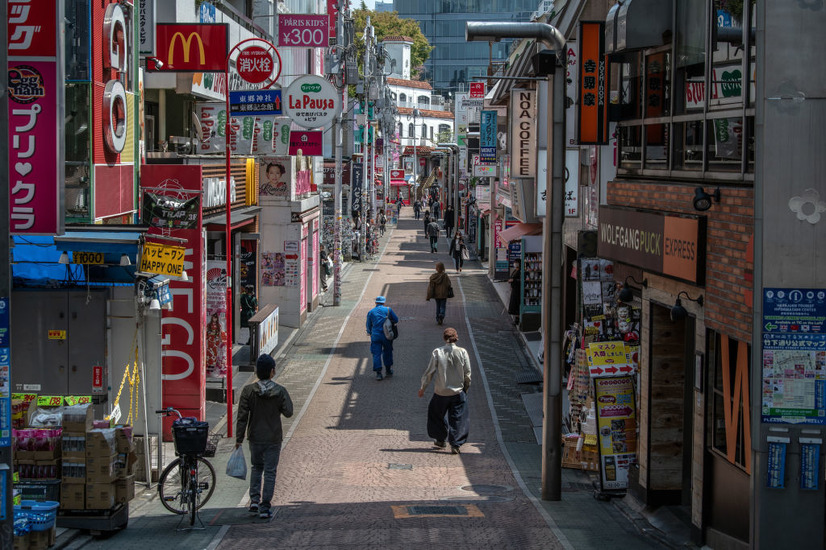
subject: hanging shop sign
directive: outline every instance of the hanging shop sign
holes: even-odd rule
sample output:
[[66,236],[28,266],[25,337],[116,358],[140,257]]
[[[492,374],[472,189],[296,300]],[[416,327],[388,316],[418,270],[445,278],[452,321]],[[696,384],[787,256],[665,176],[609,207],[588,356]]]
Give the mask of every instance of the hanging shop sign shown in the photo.
[[72,263],[84,265],[100,265],[105,263],[104,258],[104,254],[100,252],[73,251],[72,256]]
[[9,226],[11,234],[62,234],[64,226],[63,181],[64,89],[63,62],[59,60],[58,21],[63,21],[63,2],[43,1],[34,8],[17,3],[8,3],[7,28],[8,150],[9,205],[10,209]]
[[[579,200],[579,149],[575,150],[566,150],[565,173],[565,199],[565,217],[577,217]],[[537,186],[536,217],[544,217],[546,212],[547,179],[547,149],[539,149],[537,155],[537,170],[538,174],[536,180]]]
[[512,177],[534,178],[536,174],[537,107],[536,96],[536,90],[518,89],[512,89],[511,95],[509,119],[511,123],[510,133],[511,137],[510,150],[511,159],[510,170]]
[[274,90],[252,90],[230,91],[230,112],[231,116],[239,116],[248,115],[253,113],[257,115],[278,115],[282,114],[282,109],[281,90],[276,89]]
[[171,245],[153,242],[145,242],[143,248],[139,265],[139,271],[152,274],[181,277],[184,269],[185,247]]
[[578,41],[580,48],[578,74],[579,82],[577,127],[578,126],[579,145],[592,144],[601,145],[607,143],[606,128],[606,64],[604,52],[604,22],[580,22]]
[[598,378],[594,380],[595,406],[597,422],[601,488],[603,491],[624,490],[628,488],[628,473],[630,468],[636,461],[636,410],[633,376],[625,376],[613,378]]
[[322,156],[322,151],[323,131],[292,131],[290,134],[288,155]]
[[143,223],[152,227],[171,229],[192,229],[197,223],[200,207],[200,197],[196,195],[185,197],[173,197],[144,192],[143,196],[142,219]]
[[154,56],[156,45],[155,36],[156,14],[156,0],[141,0],[139,4],[139,28],[138,32],[139,38],[139,53],[148,56]]
[[240,77],[247,82],[254,84],[259,84],[269,79],[273,74],[276,67],[272,53],[266,49],[259,46],[251,46],[241,51],[236,60],[236,69]]
[[[232,154],[249,155],[286,154],[289,134],[289,118],[257,113],[250,113],[245,115],[231,116],[230,123],[230,149]],[[196,111],[201,127],[202,138],[198,150],[199,154],[224,154],[226,149],[226,126],[224,122],[226,115],[225,103],[208,102],[206,103],[196,103]]]
[[279,46],[290,47],[329,47],[329,24],[328,15],[303,15],[281,14],[279,18],[279,28],[278,32],[279,40]]
[[333,84],[321,77],[314,75],[306,75],[296,79],[288,88],[284,97],[286,113],[296,124],[305,128],[322,128],[332,123],[341,109],[341,94]]
[[605,206],[599,208],[598,255],[603,258],[611,259],[657,273],[674,277],[700,285],[704,285],[706,233],[706,217],[682,217],[615,207]]
[[633,369],[628,363],[626,344],[622,341],[613,341],[609,342],[598,342],[590,343],[586,351],[586,355],[588,360],[589,371],[591,378],[617,376],[629,374]]
[[496,163],[496,157],[497,123],[497,111],[482,111],[481,115],[480,136],[480,158],[481,162],[487,162]]
[[226,72],[226,59],[229,48],[228,24],[164,24],[156,24],[156,57],[147,59],[147,70],[162,72]]
[[361,215],[362,203],[362,189],[364,174],[364,168],[362,162],[353,162],[352,165],[351,190],[351,205],[352,213],[355,214]]
[[800,288],[763,288],[762,348],[763,383],[762,402],[762,422],[767,423],[785,423],[826,425],[826,331],[826,289]]

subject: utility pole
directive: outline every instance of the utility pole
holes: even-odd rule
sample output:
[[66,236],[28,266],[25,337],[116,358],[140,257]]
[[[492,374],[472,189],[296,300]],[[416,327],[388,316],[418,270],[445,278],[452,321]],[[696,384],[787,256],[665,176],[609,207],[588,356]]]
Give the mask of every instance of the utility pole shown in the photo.
[[364,132],[362,142],[362,152],[363,182],[361,208],[361,230],[359,242],[359,253],[360,261],[364,261],[366,252],[367,232],[366,230],[367,226],[366,221],[367,207],[366,203],[370,198],[368,152],[370,130],[369,117],[369,94],[370,72],[371,61],[370,59],[373,29],[371,24],[370,17],[367,17],[363,38],[365,43],[365,50],[363,68],[364,113]]
[[[333,252],[334,269],[333,292],[333,306],[341,306],[341,270],[343,261],[342,248],[342,208],[343,204],[342,165],[344,107],[334,122],[332,136],[335,141],[334,210],[334,225]],[[334,53],[338,66],[338,73],[341,78],[342,86],[342,106],[346,105],[346,68],[345,70],[347,40],[344,29],[344,22],[346,3],[340,2],[337,12],[336,25],[337,42]]]

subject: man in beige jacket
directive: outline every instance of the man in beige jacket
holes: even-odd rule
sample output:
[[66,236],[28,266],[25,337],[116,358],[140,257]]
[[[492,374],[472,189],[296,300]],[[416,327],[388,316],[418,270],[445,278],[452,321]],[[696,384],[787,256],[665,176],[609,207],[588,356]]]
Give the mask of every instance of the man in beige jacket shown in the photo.
[[465,349],[456,345],[458,338],[457,331],[453,328],[445,328],[443,335],[446,344],[433,350],[429,364],[422,378],[418,396],[423,398],[425,390],[432,380],[434,381],[434,394],[429,404],[428,410],[427,429],[429,437],[434,438],[434,444],[443,449],[449,442],[452,454],[459,454],[461,445],[467,441],[469,429],[467,403],[467,392],[471,382],[471,374],[469,356]]

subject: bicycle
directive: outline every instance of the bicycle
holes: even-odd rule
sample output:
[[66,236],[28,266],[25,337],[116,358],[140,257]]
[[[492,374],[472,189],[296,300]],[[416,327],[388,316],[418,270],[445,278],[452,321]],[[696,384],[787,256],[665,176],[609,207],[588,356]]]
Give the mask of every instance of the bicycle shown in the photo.
[[189,515],[189,526],[194,526],[199,509],[207,503],[213,494],[216,478],[213,466],[204,457],[215,455],[215,445],[209,441],[209,425],[194,418],[183,418],[178,410],[170,407],[155,412],[169,417],[174,412],[178,418],[172,422],[172,430],[177,458],[165,468],[158,482],[158,491],[161,502],[166,509],[173,513],[184,516]]

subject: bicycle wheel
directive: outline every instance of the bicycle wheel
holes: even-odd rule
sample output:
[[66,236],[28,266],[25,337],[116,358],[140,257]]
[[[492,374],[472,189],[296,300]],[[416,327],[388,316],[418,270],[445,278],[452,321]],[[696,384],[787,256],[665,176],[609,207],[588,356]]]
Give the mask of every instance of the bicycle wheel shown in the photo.
[[[189,499],[190,490],[189,485],[189,472],[182,469],[180,458],[176,458],[163,472],[158,483],[158,491],[161,502],[166,509],[175,514],[184,514],[190,511]],[[196,509],[200,509],[211,497],[215,489],[216,475],[211,463],[201,458],[198,458],[196,502]]]

